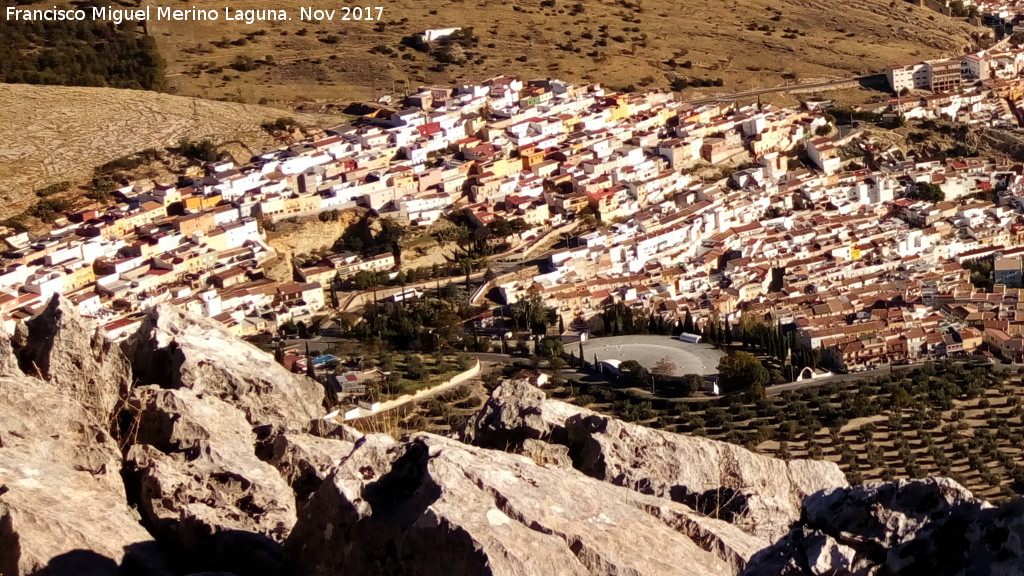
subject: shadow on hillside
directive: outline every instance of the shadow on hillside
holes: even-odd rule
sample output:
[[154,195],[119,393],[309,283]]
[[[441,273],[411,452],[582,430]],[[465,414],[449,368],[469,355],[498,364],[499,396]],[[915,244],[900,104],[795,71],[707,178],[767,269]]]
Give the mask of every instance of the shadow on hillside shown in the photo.
[[889,93],[889,88],[887,79],[884,74],[877,74],[875,75],[867,76],[860,78],[858,82],[861,87],[872,90]]

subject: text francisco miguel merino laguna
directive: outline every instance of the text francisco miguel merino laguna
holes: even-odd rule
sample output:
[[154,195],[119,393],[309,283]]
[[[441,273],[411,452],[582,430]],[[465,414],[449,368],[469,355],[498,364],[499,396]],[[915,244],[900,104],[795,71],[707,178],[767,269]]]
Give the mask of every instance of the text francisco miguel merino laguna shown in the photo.
[[[290,19],[288,11],[284,9],[238,10],[226,7],[222,9],[202,8],[193,7],[184,9],[158,6],[133,8],[93,7],[86,9],[79,9],[53,6],[47,9],[25,9],[7,5],[5,12],[7,21],[74,21],[95,20],[108,21],[117,24],[127,21],[161,20],[168,21],[230,21],[250,24],[261,21],[285,21]],[[314,10],[308,8],[299,8],[301,19],[312,18]],[[319,10],[315,12],[329,12]]]

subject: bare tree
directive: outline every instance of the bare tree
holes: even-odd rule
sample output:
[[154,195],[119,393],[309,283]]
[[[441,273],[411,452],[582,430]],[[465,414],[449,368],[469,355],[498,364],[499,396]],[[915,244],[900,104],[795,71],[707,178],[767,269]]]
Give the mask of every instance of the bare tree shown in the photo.
[[651,371],[651,373],[663,381],[674,377],[678,375],[678,365],[668,357],[664,357],[659,360]]

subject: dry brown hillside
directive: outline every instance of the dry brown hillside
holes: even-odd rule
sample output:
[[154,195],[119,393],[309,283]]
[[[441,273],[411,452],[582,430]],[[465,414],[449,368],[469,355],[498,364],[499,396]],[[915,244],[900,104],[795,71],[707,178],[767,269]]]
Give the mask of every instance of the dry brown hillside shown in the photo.
[[[402,1],[384,4],[382,22],[301,22],[297,5],[279,0],[241,0],[231,6],[241,9],[291,7],[292,21],[253,24],[154,22],[151,29],[169,63],[170,85],[180,93],[249,102],[272,101],[287,103],[298,101],[342,102],[371,99],[391,90],[395,82],[425,83],[480,79],[505,72],[527,77],[547,76],[605,82],[614,87],[667,87],[674,76],[725,80],[722,88],[704,88],[703,92],[740,90],[818,78],[831,78],[880,72],[887,64],[963,52],[979,29],[901,0],[621,0],[471,0],[447,2]],[[401,39],[424,29],[472,25],[479,42],[457,57],[466,61],[435,72],[437,61],[431,56],[400,45]],[[240,72],[230,66],[245,57],[255,69]],[[338,8],[334,3],[318,0],[313,8]]]
[[[275,143],[260,125],[285,115],[281,110],[129,90],[0,84],[0,127],[0,170],[0,217],[7,217],[19,212],[36,200],[33,190],[58,181],[80,182],[89,179],[94,167],[140,150],[172,146],[182,137],[194,139],[208,138],[218,143],[236,141],[239,152],[244,154],[247,147],[257,151]],[[312,124],[331,121],[323,116],[300,115],[295,119]]]

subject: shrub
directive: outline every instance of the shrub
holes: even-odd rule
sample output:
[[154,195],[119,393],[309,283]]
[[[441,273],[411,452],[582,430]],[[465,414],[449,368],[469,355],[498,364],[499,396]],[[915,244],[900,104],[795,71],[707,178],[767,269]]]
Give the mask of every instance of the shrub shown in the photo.
[[255,70],[254,69],[258,66],[252,57],[245,55],[237,55],[230,67],[237,71],[244,72]]
[[590,395],[581,394],[576,396],[574,400],[574,403],[579,406],[584,407],[594,404],[596,401],[595,397]]
[[62,181],[46,186],[40,189],[36,190],[36,195],[41,198],[44,198],[51,195],[67,191],[71,185],[69,181]]

